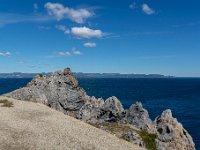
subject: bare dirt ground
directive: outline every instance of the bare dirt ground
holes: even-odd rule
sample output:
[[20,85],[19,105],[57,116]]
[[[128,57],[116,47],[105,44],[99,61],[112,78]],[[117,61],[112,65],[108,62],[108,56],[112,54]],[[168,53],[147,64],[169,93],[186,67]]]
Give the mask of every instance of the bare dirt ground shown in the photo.
[[133,145],[110,134],[80,121],[49,108],[46,106],[41,104],[29,102],[15,100],[10,98],[0,97],[0,101],[5,99],[13,103],[13,107],[2,107],[2,104],[0,102],[0,150],[145,150]]

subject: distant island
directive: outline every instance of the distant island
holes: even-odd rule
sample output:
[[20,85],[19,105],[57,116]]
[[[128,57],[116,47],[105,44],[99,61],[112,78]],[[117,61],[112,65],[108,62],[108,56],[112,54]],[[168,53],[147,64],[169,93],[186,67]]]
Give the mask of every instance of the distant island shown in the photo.
[[[78,78],[174,78],[174,76],[169,76],[158,74],[129,74],[113,73],[88,73],[76,72],[78,73],[74,73],[74,76]],[[24,73],[18,72],[15,72],[11,73],[0,73],[0,78],[31,78],[35,77],[38,74],[42,74],[47,76],[47,75],[51,73],[47,73],[44,72],[40,73]]]

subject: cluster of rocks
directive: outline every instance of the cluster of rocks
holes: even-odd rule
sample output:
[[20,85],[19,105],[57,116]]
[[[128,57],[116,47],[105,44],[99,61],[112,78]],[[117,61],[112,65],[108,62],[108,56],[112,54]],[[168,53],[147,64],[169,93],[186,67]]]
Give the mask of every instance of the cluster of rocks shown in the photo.
[[[176,119],[172,117],[172,114],[170,110],[165,111],[158,117],[153,122],[149,117],[147,110],[143,108],[142,104],[138,102],[135,104],[131,105],[129,109],[125,110],[123,106],[119,100],[114,96],[104,100],[101,98],[97,99],[93,97],[87,95],[83,88],[80,87],[77,80],[73,75],[70,69],[68,67],[62,71],[58,71],[47,76],[38,76],[33,79],[27,86],[20,89],[14,91],[4,95],[6,96],[21,100],[42,103],[52,108],[74,117],[80,120],[90,123],[102,123],[106,122],[111,123],[127,124],[132,126],[140,130],[144,130],[150,133],[155,133],[157,136],[156,141],[157,145],[157,149],[162,150],[194,150],[195,148],[193,141],[191,137],[188,133]],[[141,147],[141,142],[137,142],[138,140],[137,136],[134,136],[135,133],[129,133],[133,136],[133,141],[132,143],[140,143]]]

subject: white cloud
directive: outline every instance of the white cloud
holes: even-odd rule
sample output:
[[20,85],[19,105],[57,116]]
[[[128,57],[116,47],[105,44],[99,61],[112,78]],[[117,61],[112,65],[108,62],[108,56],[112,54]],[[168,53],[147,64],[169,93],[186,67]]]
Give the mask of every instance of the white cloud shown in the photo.
[[144,3],[142,6],[142,11],[148,15],[151,15],[155,13],[155,11],[146,4]]
[[62,52],[58,52],[58,56],[64,56],[62,57],[70,56],[72,54],[70,52],[66,51]]
[[82,44],[86,47],[93,48],[91,47],[96,47],[96,43],[89,42],[87,43]]
[[72,53],[75,55],[81,55],[83,54],[79,51],[75,49],[77,48],[72,48]]
[[83,8],[81,9],[75,9],[67,7],[66,7],[63,5],[59,3],[53,3],[49,2],[45,4],[45,7],[49,15],[53,16],[58,20],[59,20],[67,18],[73,21],[73,22],[80,23],[84,23],[86,19],[87,19],[93,16],[94,14],[94,13],[89,11],[89,10]]
[[86,39],[93,38],[101,38],[103,36],[103,32],[100,30],[95,30],[85,27],[74,27],[70,29],[72,30],[71,31],[72,35],[76,37],[77,38],[88,38]]
[[11,53],[9,52],[0,52],[0,56],[6,57],[10,57],[11,55]]
[[64,34],[69,34],[70,32],[70,30],[65,27],[67,26],[61,25],[56,25],[55,27],[59,30],[64,32]]

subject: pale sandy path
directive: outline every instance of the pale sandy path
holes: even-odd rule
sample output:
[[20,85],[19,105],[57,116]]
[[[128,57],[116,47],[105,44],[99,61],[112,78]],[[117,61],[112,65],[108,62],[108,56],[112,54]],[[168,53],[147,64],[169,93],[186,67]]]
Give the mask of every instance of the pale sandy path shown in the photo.
[[[0,150],[145,150],[120,139],[101,130],[91,126],[85,123],[63,114],[47,107],[41,104],[36,104],[36,103],[20,101],[8,98],[6,98],[14,103],[14,107],[8,108],[4,107],[0,107]],[[0,99],[4,99],[6,97],[0,97]]]

